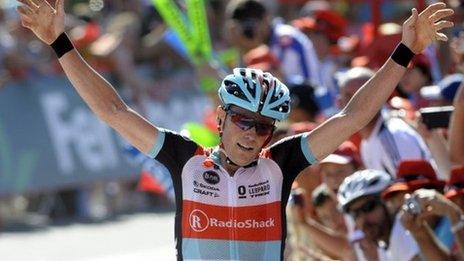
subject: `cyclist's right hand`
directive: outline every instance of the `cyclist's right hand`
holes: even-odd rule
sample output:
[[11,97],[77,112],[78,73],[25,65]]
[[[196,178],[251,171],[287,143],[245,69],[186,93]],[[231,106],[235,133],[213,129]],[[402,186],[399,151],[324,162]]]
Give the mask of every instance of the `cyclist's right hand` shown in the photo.
[[64,21],[65,17],[64,6],[64,0],[56,0],[55,7],[54,9],[46,0],[17,0],[20,4],[17,8],[18,13],[20,14],[21,22],[23,26],[30,29],[40,40],[49,45],[53,43],[62,32],[64,32]]

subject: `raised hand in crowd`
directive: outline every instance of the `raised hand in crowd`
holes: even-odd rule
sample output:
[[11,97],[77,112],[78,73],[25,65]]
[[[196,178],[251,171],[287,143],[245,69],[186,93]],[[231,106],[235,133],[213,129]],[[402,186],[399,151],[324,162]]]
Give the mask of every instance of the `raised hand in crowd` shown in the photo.
[[462,230],[464,227],[463,212],[459,207],[436,190],[420,189],[415,191],[412,195],[407,194],[405,197],[405,202],[402,208],[401,214],[401,221],[404,227],[412,233],[427,260],[450,260],[451,255],[438,240],[425,220],[428,216],[446,216],[450,221],[452,225],[451,229],[455,236],[460,257],[463,252],[464,234]]
[[440,30],[454,26],[452,22],[443,19],[450,16],[454,13],[452,9],[447,8],[445,3],[436,3],[429,6],[419,14],[416,9],[412,9],[412,14],[404,23],[401,43],[392,55],[392,57],[376,72],[374,76],[361,87],[351,99],[342,111],[322,124],[309,134],[309,140],[311,149],[317,159],[322,159],[332,152],[344,141],[367,124],[379,111],[393,91],[406,71],[407,66],[415,54],[422,52],[426,47],[435,41],[447,41],[448,39]]
[[454,107],[454,111],[452,115],[450,120],[449,137],[449,155],[452,162],[458,165],[464,164],[464,86],[461,85],[456,95],[453,103]]

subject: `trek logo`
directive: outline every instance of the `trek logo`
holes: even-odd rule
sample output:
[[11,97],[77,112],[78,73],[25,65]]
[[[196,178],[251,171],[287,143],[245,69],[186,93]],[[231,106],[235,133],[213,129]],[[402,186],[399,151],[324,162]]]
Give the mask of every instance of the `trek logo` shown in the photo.
[[212,171],[207,171],[203,173],[203,177],[204,179],[208,184],[215,185],[219,183],[220,179],[219,175],[216,172]]
[[225,220],[221,220],[217,218],[211,218],[207,216],[205,212],[196,209],[191,212],[189,219],[189,224],[192,229],[196,232],[202,232],[210,227],[225,228],[230,228],[234,229],[239,228],[251,229],[270,228],[275,226],[275,218],[270,218],[266,220],[258,221],[254,219],[248,219],[241,221],[234,219]]

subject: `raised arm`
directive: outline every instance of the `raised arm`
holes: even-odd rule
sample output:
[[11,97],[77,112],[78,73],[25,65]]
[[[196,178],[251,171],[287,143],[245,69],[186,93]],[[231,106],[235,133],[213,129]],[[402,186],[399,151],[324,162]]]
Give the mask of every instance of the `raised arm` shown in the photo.
[[464,86],[461,84],[460,89],[455,98],[454,101],[455,110],[452,115],[450,124],[449,133],[450,133],[449,138],[450,155],[449,155],[451,159],[454,164],[463,165],[464,163]]
[[[149,122],[127,106],[122,100],[112,86],[100,75],[87,64],[75,49],[73,49],[62,56],[59,61],[65,73],[78,93],[97,116],[108,124],[133,145],[144,153],[148,153],[154,144],[157,134],[157,129]],[[21,4],[17,9],[20,15],[23,26],[30,29],[36,36],[46,44],[51,45],[64,31],[64,22],[65,16],[63,0],[57,0],[54,9],[46,0],[18,0]]]
[[[401,65],[389,58],[385,64],[379,69],[373,77],[360,88],[347,105],[341,112],[335,115],[321,125],[308,135],[308,141],[311,149],[315,157],[319,160],[324,158],[333,151],[344,141],[367,124],[376,114],[384,104],[395,88],[406,71],[406,67]],[[416,9],[412,9],[412,15],[404,22],[403,26],[402,43],[415,54],[422,52],[429,44],[436,40],[447,41],[447,37],[438,31],[452,26],[452,22],[440,20],[453,14],[453,9],[447,9],[445,3],[437,3],[427,7],[424,11],[419,14]],[[405,54],[404,50],[399,54]]]

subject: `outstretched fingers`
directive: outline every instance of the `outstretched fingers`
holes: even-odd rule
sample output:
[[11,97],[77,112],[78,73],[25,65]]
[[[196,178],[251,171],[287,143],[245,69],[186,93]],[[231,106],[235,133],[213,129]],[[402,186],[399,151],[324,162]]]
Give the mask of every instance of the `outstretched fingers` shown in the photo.
[[438,3],[433,4],[427,7],[421,14],[426,15],[424,16],[429,17],[436,12],[440,10],[445,8],[446,6],[446,4],[442,2],[438,2]]
[[48,1],[44,0],[34,0],[38,5],[39,7],[43,7],[45,6],[52,10],[54,10],[54,9],[50,4]]
[[445,34],[441,33],[436,33],[436,40],[443,41],[445,42],[448,41],[448,38]]
[[432,22],[436,22],[442,19],[450,16],[454,14],[454,10],[448,8],[446,9],[441,9],[437,11],[431,15],[430,14],[429,18]]
[[434,24],[435,30],[438,31],[443,30],[441,29],[449,28],[454,26],[454,23],[453,22],[444,20],[445,21],[441,21]]
[[28,17],[32,17],[34,13],[32,9],[28,6],[24,5],[19,5],[17,8],[18,13],[21,15]]
[[23,5],[28,7],[32,10],[35,10],[39,8],[39,7],[36,3],[31,0],[16,0]]

